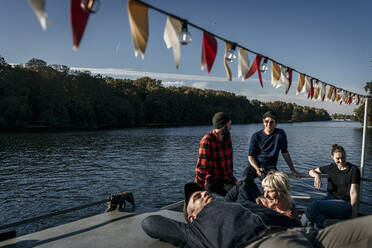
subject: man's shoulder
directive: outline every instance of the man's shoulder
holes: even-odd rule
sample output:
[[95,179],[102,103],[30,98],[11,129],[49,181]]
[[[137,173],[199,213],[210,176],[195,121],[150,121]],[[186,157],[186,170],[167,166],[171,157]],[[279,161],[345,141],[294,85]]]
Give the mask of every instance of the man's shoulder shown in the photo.
[[256,132],[252,134],[252,138],[255,137],[264,135],[264,129],[260,129],[262,130],[256,131]]
[[201,140],[201,142],[205,142],[207,141],[209,142],[215,140],[216,136],[216,135],[213,130],[212,131],[205,135],[203,137]]

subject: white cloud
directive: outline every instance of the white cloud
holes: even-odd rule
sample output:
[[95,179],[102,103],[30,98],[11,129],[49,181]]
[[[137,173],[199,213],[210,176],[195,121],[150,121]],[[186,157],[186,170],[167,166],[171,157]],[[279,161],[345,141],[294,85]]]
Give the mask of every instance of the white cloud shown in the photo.
[[178,87],[185,86],[185,83],[182,81],[162,81],[162,85],[166,87],[174,86]]
[[207,88],[208,84],[207,82],[194,82],[196,83],[192,83],[192,87],[196,88],[203,89]]

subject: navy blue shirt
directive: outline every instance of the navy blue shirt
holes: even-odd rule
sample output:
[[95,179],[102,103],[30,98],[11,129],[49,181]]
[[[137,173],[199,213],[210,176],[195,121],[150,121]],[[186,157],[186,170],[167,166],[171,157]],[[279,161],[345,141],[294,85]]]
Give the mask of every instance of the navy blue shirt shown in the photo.
[[273,133],[269,135],[265,134],[263,129],[253,134],[250,141],[249,152],[248,156],[253,156],[257,163],[258,167],[274,167],[276,168],[279,152],[286,153],[288,152],[287,147],[287,138],[284,130],[276,128]]

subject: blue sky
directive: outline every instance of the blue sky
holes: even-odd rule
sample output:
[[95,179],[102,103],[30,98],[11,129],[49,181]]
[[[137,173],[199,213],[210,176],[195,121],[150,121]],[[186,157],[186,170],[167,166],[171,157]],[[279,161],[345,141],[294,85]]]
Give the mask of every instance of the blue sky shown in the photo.
[[[125,0],[101,0],[101,8],[97,13],[90,16],[87,27],[77,52],[72,49],[72,36],[70,20],[70,0],[46,1],[46,11],[48,15],[48,29],[43,31],[27,0],[2,0],[0,10],[0,53],[8,63],[25,63],[32,58],[44,59],[48,64],[62,64],[74,68],[84,68],[102,74],[133,79],[144,75],[163,80],[164,85],[184,85],[202,88],[209,88],[229,91],[253,99],[268,101],[278,100],[327,109],[331,113],[351,113],[356,106],[341,105],[334,103],[308,100],[304,95],[295,96],[298,75],[294,75],[294,81],[289,94],[285,96],[283,88],[275,89],[270,85],[270,72],[263,74],[264,88],[259,87],[257,74],[243,82],[237,80],[237,63],[231,64],[233,79],[232,83],[227,81],[223,63],[224,43],[219,40],[217,56],[210,75],[200,69],[202,31],[190,28],[193,41],[189,46],[182,46],[180,69],[176,69],[173,58],[172,51],[167,49],[163,40],[163,33],[166,16],[153,10],[149,9],[149,39],[144,60],[135,57],[131,37]],[[322,0],[302,1],[277,1],[273,0],[257,1],[232,0],[228,1],[206,0],[147,0],[145,2],[189,20],[211,32],[240,44],[252,50],[263,54],[308,75],[313,76],[325,82],[356,93],[365,94],[364,87],[366,82],[372,80],[372,1],[365,0],[345,1],[326,1]],[[255,54],[249,54],[252,63]]]

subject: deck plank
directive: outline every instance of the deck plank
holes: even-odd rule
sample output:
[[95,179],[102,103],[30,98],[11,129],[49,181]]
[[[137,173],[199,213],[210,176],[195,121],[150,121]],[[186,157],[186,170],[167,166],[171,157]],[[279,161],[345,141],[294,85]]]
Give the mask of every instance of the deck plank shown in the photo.
[[[116,211],[107,213],[104,213],[55,227],[0,242],[0,247],[12,248],[37,247],[43,248],[50,247],[62,248],[71,247],[87,248],[96,247],[144,247],[142,248],[151,247],[155,248],[162,247],[175,247],[159,240],[153,239],[146,235],[142,229],[140,224],[145,217],[155,212],[148,212],[136,215],[131,213]],[[160,210],[155,213],[172,218],[184,222],[183,213],[169,210]]]

